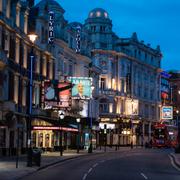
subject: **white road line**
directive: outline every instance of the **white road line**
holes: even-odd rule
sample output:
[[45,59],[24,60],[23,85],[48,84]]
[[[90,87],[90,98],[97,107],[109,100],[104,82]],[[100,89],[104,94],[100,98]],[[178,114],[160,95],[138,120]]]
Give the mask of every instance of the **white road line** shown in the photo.
[[175,165],[173,158],[169,155],[168,155],[170,159],[172,166],[179,171],[180,171],[180,168]]
[[100,163],[106,162],[105,161],[105,160],[101,160]]
[[97,163],[93,165],[94,168],[99,164]]
[[88,171],[89,174],[92,170],[92,169],[91,167]]
[[84,174],[83,179],[84,180],[86,179],[87,175],[88,174]]
[[140,174],[146,179],[148,179],[147,176],[143,173]]

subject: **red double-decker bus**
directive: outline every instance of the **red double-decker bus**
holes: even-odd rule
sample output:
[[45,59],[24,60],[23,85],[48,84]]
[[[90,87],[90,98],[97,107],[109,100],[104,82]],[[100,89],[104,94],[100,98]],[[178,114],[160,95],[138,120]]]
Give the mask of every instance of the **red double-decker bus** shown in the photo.
[[154,147],[175,147],[178,143],[178,130],[177,126],[164,124],[159,123],[155,125],[154,126],[153,134],[152,145]]

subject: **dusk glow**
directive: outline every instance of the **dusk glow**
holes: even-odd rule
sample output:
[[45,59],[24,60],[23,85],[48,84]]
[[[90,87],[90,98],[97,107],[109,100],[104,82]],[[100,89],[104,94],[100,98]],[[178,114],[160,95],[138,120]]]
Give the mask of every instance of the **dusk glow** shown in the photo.
[[[163,55],[162,64],[162,68],[165,70],[175,69],[176,70],[180,69],[179,56],[179,48],[180,34],[179,36],[180,29],[180,25],[178,22],[180,18],[180,0],[153,0],[149,1],[145,0],[97,0],[80,0],[75,1],[69,0],[57,0],[62,7],[65,11],[65,19],[69,22],[78,21],[84,24],[84,21],[87,17],[89,12],[96,7],[100,7],[104,9],[108,12],[113,24],[113,30],[118,36],[123,37],[131,37],[133,32],[137,32],[138,37],[139,41],[143,40],[145,44],[151,44],[151,48],[156,48],[157,45],[160,45]],[[35,1],[36,3],[40,1]]]

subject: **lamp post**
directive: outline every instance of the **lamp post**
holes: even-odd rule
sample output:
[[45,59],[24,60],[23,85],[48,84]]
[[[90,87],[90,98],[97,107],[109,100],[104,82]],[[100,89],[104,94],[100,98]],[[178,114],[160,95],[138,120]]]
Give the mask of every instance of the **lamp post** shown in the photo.
[[132,102],[132,112],[130,121],[131,131],[132,135],[131,146],[131,150],[133,147],[133,123],[132,119],[133,113],[133,109],[134,107],[133,108],[134,104],[133,98],[131,104]]
[[[90,118],[90,144],[89,148],[88,153],[92,153],[92,148],[93,150],[92,143],[92,117],[93,119],[92,115],[93,117],[92,103],[93,95],[92,98],[90,100],[90,115],[91,113]],[[91,86],[91,89],[92,93],[95,87],[93,86]]]
[[[176,125],[179,127],[178,117],[179,113],[179,110],[176,110],[176,119],[177,117],[176,121]],[[179,130],[179,129],[178,128],[178,130]]]
[[32,108],[32,95],[33,79],[33,64],[34,58],[33,49],[34,43],[37,37],[37,35],[33,33],[30,33],[28,36],[32,44],[30,56],[30,74],[29,79],[30,77],[29,86],[29,115],[28,130],[27,135],[28,139],[27,143],[28,147],[27,162],[27,166],[30,167],[32,166],[32,157],[31,140],[31,124]]
[[77,153],[79,153],[79,149],[80,141],[80,118],[77,118],[76,121],[78,126],[78,130],[77,143]]
[[59,143],[60,147],[59,145],[60,149],[60,156],[63,156],[63,152],[62,139],[62,126],[61,128],[62,123],[61,123],[65,116],[63,112],[61,111],[58,112],[59,118],[59,126],[60,134]]

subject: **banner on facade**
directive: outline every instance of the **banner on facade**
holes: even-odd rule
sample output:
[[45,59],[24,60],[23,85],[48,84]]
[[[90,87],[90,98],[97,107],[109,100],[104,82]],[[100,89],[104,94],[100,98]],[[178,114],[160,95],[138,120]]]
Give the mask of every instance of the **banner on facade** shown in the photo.
[[44,102],[44,109],[56,109],[67,108],[71,106],[71,89],[72,87],[70,82],[60,82],[56,80],[51,80],[53,81],[47,80],[43,82],[42,99],[43,104]]
[[131,100],[133,99],[127,99],[125,102],[125,109],[126,115],[138,115],[139,113],[138,109],[139,107],[139,103],[137,99],[135,99]]
[[73,85],[72,92],[71,94],[73,99],[90,99],[92,96],[92,78],[84,77],[69,77],[68,79]]
[[161,113],[161,119],[165,119],[163,120],[169,119],[173,119],[173,107],[171,106],[162,106]]
[[[71,89],[69,88],[62,91],[59,91],[59,100],[58,107],[63,108],[67,108],[71,106]],[[58,83],[58,89],[61,89],[66,87],[70,87],[71,83],[65,82],[60,82],[62,83]]]
[[54,13],[55,12],[51,11],[49,13],[49,34],[48,43],[51,44],[53,43],[54,39]]

